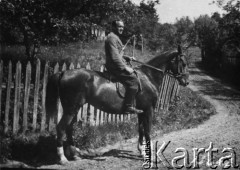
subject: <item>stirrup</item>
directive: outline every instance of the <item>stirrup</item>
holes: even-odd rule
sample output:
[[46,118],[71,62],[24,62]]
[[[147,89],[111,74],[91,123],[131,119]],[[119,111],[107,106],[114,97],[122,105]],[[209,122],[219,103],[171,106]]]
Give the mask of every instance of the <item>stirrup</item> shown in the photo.
[[135,107],[127,107],[125,111],[124,110],[124,114],[139,114],[143,113],[143,110],[136,109]]

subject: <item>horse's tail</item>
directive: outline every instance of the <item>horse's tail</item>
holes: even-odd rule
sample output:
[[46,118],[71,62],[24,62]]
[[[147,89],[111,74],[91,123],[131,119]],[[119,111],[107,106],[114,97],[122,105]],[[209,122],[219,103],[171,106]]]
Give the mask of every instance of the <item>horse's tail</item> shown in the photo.
[[57,113],[57,109],[59,96],[59,82],[62,75],[62,73],[57,73],[49,77],[47,86],[46,97],[45,105],[46,107],[46,113],[48,120],[52,119]]

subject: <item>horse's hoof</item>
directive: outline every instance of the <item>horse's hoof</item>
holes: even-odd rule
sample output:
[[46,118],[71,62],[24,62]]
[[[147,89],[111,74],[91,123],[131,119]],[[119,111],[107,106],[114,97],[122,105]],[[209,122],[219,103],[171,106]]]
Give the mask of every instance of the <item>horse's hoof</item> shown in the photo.
[[76,154],[75,157],[74,155],[72,159],[75,161],[78,161],[82,159],[78,156]]
[[60,166],[61,165],[65,165],[69,163],[70,162],[66,159],[63,159],[59,161]]

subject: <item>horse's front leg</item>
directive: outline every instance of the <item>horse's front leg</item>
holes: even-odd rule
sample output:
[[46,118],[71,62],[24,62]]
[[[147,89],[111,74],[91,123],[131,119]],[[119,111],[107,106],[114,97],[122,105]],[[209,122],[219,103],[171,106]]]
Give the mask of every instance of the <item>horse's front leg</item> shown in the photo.
[[63,140],[65,133],[66,128],[71,124],[73,117],[73,115],[71,115],[63,114],[63,115],[58,125],[57,126],[57,152],[59,160],[60,165],[61,164],[65,164],[69,162],[68,161],[64,154],[63,144]]
[[140,155],[143,155],[143,149],[144,151],[143,146],[144,148],[143,143],[144,128],[143,125],[144,113],[143,114],[139,114],[138,117],[138,129],[139,133],[138,146],[137,145],[138,150],[140,153]]

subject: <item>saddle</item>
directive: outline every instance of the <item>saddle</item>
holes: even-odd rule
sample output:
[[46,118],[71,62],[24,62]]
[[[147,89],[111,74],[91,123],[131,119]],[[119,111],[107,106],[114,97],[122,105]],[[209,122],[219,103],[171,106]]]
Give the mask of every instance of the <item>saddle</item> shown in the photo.
[[[102,73],[102,76],[108,80],[110,82],[114,83],[116,87],[116,92],[118,93],[119,97],[124,98],[125,98],[126,89],[124,85],[118,80],[116,76],[115,76],[105,69],[104,70]],[[142,88],[140,80],[139,81],[139,88],[138,93],[142,91]]]

